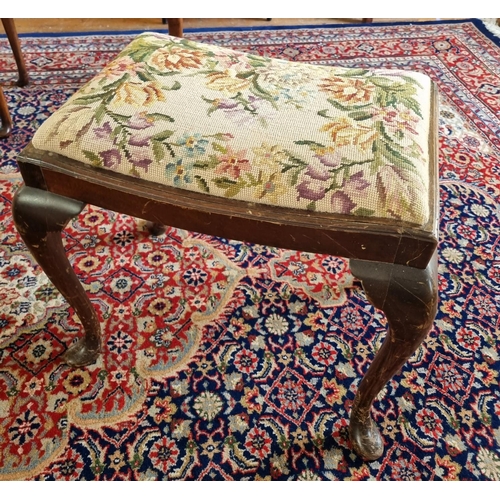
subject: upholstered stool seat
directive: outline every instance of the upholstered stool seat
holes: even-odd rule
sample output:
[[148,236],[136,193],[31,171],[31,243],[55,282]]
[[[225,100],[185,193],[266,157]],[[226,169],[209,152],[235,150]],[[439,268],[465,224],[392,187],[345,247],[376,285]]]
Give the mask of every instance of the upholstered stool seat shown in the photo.
[[416,349],[430,329],[435,315],[437,298],[435,253],[437,244],[436,94],[431,80],[423,74],[406,71],[319,66],[268,58],[154,33],[144,33],[129,44],[118,56],[43,123],[18,161],[26,184],[14,198],[15,224],[43,269],[77,312],[85,328],[85,337],[68,351],[67,362],[77,366],[94,362],[101,348],[98,318],[69,264],[61,243],[61,229],[89,203],[153,221],[155,231],[165,224],[234,239],[306,251],[333,254],[350,259],[352,273],[360,279],[371,302],[386,313],[390,327],[387,338],[360,385],[351,415],[351,437],[355,451],[368,460],[382,455],[382,439],[369,415],[373,398]]
[[255,203],[338,214],[379,217],[421,226],[429,222],[429,150],[430,78],[417,72],[379,71],[316,66],[261,57],[157,34],[144,34],[131,43],[118,57],[47,120],[34,136],[33,145],[40,149],[54,152],[90,165],[170,186]]

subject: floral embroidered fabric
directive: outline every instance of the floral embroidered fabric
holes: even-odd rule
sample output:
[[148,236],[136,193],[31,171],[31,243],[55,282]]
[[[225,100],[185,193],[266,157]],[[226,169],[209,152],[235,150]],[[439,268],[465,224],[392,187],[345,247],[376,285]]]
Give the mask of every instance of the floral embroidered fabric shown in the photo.
[[144,33],[127,46],[118,57],[73,96],[39,128],[32,141],[36,148],[60,154],[87,164],[179,188],[257,203],[346,215],[380,217],[417,225],[424,225],[429,219],[429,158],[428,145],[431,81],[426,75],[398,70],[374,70],[311,65],[268,58],[154,33]]

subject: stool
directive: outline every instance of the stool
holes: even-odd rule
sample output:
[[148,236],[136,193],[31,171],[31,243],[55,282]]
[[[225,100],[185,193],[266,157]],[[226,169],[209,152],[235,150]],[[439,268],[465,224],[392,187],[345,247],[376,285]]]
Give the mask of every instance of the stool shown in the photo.
[[62,244],[61,231],[88,203],[148,220],[153,233],[162,231],[164,224],[220,237],[295,250],[335,255],[349,259],[352,273],[361,281],[370,302],[385,313],[389,326],[387,336],[360,384],[350,414],[350,435],[354,450],[365,460],[379,459],[383,452],[382,438],[370,415],[372,400],[419,346],[433,325],[437,304],[438,189],[436,151],[437,91],[428,77],[415,72],[319,66],[267,58],[159,34],[144,33],[131,42],[116,58],[45,121],[18,159],[25,185],[16,194],[12,208],[17,229],[42,269],[78,314],[86,334],[67,351],[66,362],[77,367],[95,362],[101,347],[99,319],[68,260]]

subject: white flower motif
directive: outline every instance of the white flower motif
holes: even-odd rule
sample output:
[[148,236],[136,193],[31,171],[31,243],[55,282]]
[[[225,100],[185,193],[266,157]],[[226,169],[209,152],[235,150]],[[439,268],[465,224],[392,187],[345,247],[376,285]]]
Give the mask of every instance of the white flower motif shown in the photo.
[[471,207],[472,212],[476,215],[480,217],[485,217],[489,216],[490,212],[490,210],[486,207],[482,205],[477,204],[473,204]]
[[276,314],[272,314],[265,320],[265,325],[271,334],[278,335],[283,335],[287,330],[289,325],[285,318]]
[[464,258],[464,257],[462,253],[456,249],[452,248],[447,247],[449,248],[445,248],[441,254],[444,258],[450,262],[455,264],[459,264]]
[[478,466],[482,473],[486,475],[489,479],[497,481],[500,480],[500,457],[493,452],[482,447],[481,447],[477,456]]
[[210,421],[214,420],[216,416],[222,409],[223,404],[221,398],[217,394],[210,391],[205,391],[196,398],[194,402],[194,409],[202,419]]

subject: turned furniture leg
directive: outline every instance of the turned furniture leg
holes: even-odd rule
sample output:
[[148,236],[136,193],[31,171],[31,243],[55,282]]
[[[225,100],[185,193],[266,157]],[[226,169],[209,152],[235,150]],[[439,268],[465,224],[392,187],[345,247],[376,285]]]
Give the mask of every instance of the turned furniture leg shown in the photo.
[[169,35],[177,37],[182,37],[183,35],[183,19],[181,18],[167,18],[168,29]]
[[0,88],[0,138],[8,136],[10,134],[12,127],[12,122],[8,108],[6,100],[1,87]]
[[380,391],[415,351],[427,335],[433,323],[437,309],[437,258],[435,254],[426,269],[418,269],[400,265],[351,260],[350,264],[353,275],[362,281],[363,287],[368,298],[374,306],[385,313],[389,326],[386,338],[359,386],[351,412],[350,421],[350,438],[354,449],[364,460],[375,460],[381,456],[384,448],[381,436],[370,415],[371,404]]
[[17,31],[15,27],[14,20],[10,18],[2,18],[1,20],[14,55],[18,70],[19,74],[19,78],[16,84],[21,87],[26,86],[29,82],[28,72],[27,72],[23,55],[21,49]]
[[67,350],[65,360],[70,366],[83,366],[94,362],[100,353],[101,343],[100,326],[96,312],[67,258],[62,242],[61,231],[72,218],[80,213],[84,207],[84,203],[39,189],[28,187],[23,187],[17,191],[13,201],[13,214],[16,227],[35,259],[51,281],[74,309],[83,325],[85,333],[84,337]]

